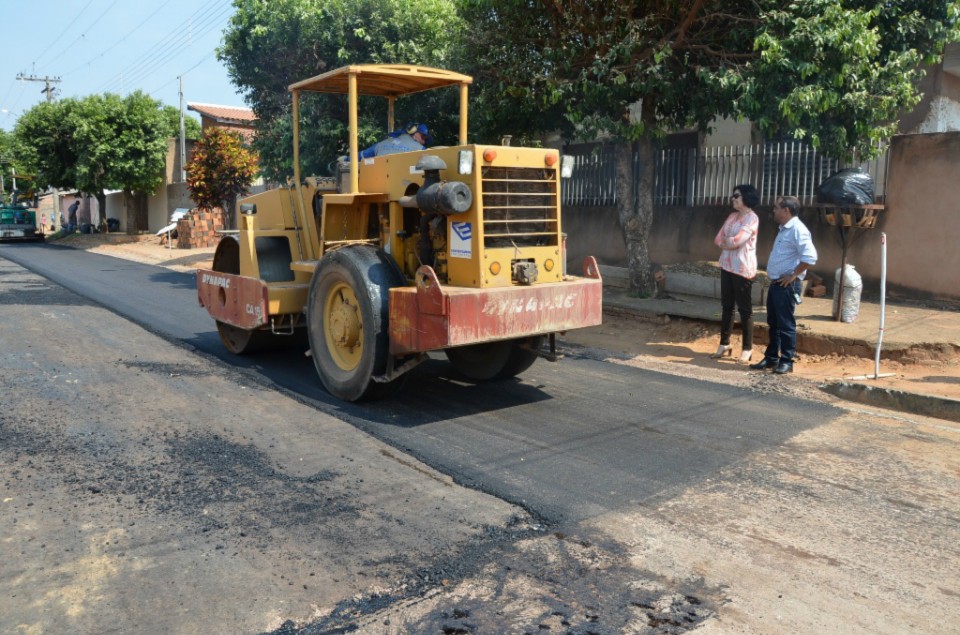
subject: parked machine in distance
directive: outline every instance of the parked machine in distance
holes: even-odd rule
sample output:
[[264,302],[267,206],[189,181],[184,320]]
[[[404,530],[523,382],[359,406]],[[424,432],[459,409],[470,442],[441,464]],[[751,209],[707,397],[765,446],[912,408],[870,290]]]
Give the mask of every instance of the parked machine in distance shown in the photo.
[[14,171],[13,176],[13,188],[10,202],[4,202],[0,196],[0,241],[43,241],[44,237],[42,230],[37,223],[37,215],[35,210],[37,204],[33,189],[29,188],[25,193],[17,189],[18,178],[21,183],[25,180],[30,183],[33,179],[32,175],[17,175]]
[[0,207],[0,241],[42,241],[44,236],[36,221],[36,212],[22,203],[2,203]]
[[[220,239],[211,270],[197,270],[198,299],[216,321],[221,340],[230,352],[241,354],[277,345],[282,338],[306,333],[315,367],[326,390],[348,402],[389,396],[401,387],[408,371],[427,358],[428,351],[443,351],[459,373],[478,381],[515,376],[530,367],[538,357],[557,360],[555,333],[602,323],[602,283],[595,258],[585,258],[582,276],[566,275],[560,207],[561,158],[558,150],[467,143],[467,95],[471,77],[443,70],[407,65],[356,65],[342,68],[293,84],[293,184],[240,200],[237,231]],[[372,95],[388,99],[387,131],[394,130],[394,108],[397,97],[432,89],[458,89],[460,97],[459,145],[359,159],[357,124],[358,95]],[[303,92],[343,94],[348,98],[350,155],[337,177],[301,177],[299,161],[299,108]]]

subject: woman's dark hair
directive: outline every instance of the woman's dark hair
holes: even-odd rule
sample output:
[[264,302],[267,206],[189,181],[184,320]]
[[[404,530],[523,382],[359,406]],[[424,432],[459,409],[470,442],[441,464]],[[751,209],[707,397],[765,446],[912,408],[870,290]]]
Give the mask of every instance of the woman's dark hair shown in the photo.
[[758,190],[753,186],[749,184],[742,184],[736,186],[733,190],[739,190],[743,202],[746,207],[753,209],[760,203],[760,196]]

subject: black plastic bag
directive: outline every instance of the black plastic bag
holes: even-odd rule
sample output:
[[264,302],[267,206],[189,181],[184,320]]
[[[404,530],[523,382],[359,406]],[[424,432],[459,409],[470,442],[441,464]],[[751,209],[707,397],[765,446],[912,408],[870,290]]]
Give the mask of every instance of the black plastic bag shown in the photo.
[[862,205],[873,204],[875,199],[874,183],[872,177],[860,168],[849,168],[838,171],[825,180],[816,188],[817,202],[821,204],[848,205]]

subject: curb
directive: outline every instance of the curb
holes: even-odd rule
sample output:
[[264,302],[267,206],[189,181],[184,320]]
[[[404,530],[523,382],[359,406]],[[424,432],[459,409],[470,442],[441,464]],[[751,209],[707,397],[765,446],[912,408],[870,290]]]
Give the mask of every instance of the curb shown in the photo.
[[960,423],[960,401],[946,398],[918,394],[892,389],[882,388],[847,382],[836,382],[820,387],[826,392],[840,398],[860,403],[903,412],[947,420]]

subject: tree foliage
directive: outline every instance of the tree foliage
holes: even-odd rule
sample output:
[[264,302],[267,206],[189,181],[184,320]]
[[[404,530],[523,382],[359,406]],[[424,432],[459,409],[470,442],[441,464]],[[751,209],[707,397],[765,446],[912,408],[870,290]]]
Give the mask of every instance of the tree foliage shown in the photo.
[[186,167],[187,175],[187,184],[193,200],[202,208],[210,209],[220,205],[228,215],[228,226],[234,226],[233,209],[236,198],[246,192],[257,171],[257,162],[254,154],[244,146],[241,136],[234,132],[218,128],[213,128],[208,130],[195,146],[192,157]]
[[[646,240],[652,226],[653,141],[670,131],[693,128],[704,130],[716,116],[752,116],[767,134],[790,134],[813,142],[839,156],[870,156],[878,139],[890,137],[898,111],[917,104],[917,62],[938,60],[946,42],[957,40],[957,2],[946,0],[685,0],[631,0],[614,3],[597,0],[563,3],[552,0],[464,0],[469,45],[479,64],[475,73],[493,85],[482,97],[489,104],[518,113],[524,122],[539,129],[558,129],[558,113],[570,124],[565,131],[587,138],[610,138],[617,146],[617,204],[626,247],[632,291],[644,294],[654,291]],[[630,166],[633,153],[640,157],[639,179],[634,179]],[[546,115],[537,118],[536,107]]]
[[164,181],[164,171],[169,138],[171,132],[161,104],[139,90],[124,98],[120,118],[112,132],[115,140],[120,148],[111,167],[115,181],[125,190],[151,195]]
[[69,120],[73,126],[73,136],[69,141],[77,157],[70,183],[57,185],[100,195],[107,189],[123,189],[118,179],[113,166],[121,159],[121,149],[116,132],[123,120],[124,104],[120,95],[108,94],[92,95],[76,102],[70,110]]
[[[647,241],[652,223],[653,141],[670,131],[690,127],[705,128],[716,115],[735,114],[742,69],[755,56],[752,39],[760,20],[759,6],[751,0],[664,2],[657,0],[636,0],[611,3],[600,0],[564,3],[541,0],[467,0],[466,11],[471,37],[470,48],[478,54],[481,76],[496,81],[496,89],[483,95],[489,102],[524,113],[531,124],[555,125],[558,113],[566,120],[568,133],[588,138],[609,137],[617,144],[617,206],[626,247],[632,290],[649,294],[655,289],[650,267]],[[633,178],[632,155],[638,152],[641,168],[637,182]],[[530,116],[531,106],[551,115],[539,120]]]
[[[292,175],[292,134],[290,84],[350,64],[383,63],[406,63],[449,68],[461,23],[452,0],[235,0],[236,10],[225,33],[222,48],[217,52],[235,85],[239,87],[257,116],[257,135],[254,145],[266,177],[281,181]],[[345,96],[305,95],[301,103],[301,163],[305,174],[324,174],[335,157],[347,153],[347,108]],[[438,143],[452,142],[456,138],[457,96],[453,89],[397,100],[397,125],[413,120],[427,123]],[[360,104],[359,132],[361,147],[385,137],[386,99],[364,98]]]
[[[9,201],[13,191],[13,182],[12,175],[17,174],[30,174],[21,158],[22,153],[18,148],[15,136],[10,132],[0,130],[0,172],[3,176],[2,190],[0,190],[0,202]],[[32,190],[33,183],[32,178],[30,182]],[[18,188],[22,189],[18,182]]]
[[40,103],[18,118],[14,133],[24,161],[37,174],[39,186],[78,190],[94,194],[104,203],[104,191],[110,189],[123,190],[127,201],[127,231],[139,231],[147,228],[145,199],[163,183],[168,140],[176,132],[171,127],[170,112],[160,102],[137,90],[124,98],[114,94],[93,95],[83,98]]
[[916,84],[922,76],[921,61],[935,61],[942,53],[946,42],[956,39],[956,2],[838,2],[834,0],[803,0],[764,12],[754,43],[759,56],[748,68],[741,110],[753,119],[767,136],[785,134],[808,141],[829,155],[847,160],[872,158],[879,154],[890,137],[897,132],[899,114],[914,107],[920,99]]
[[[165,104],[162,108],[164,118],[166,122],[169,137],[179,138],[180,130],[180,113],[179,109]],[[203,134],[200,122],[194,118],[185,114],[184,119],[184,125],[185,139],[190,140],[197,140],[201,138]]]
[[[690,126],[705,125],[717,114],[731,114],[735,111],[736,87],[734,72],[753,57],[751,37],[759,18],[755,3],[748,0],[725,2],[662,2],[658,0],[637,0],[616,3],[594,0],[570,4],[535,0],[467,0],[470,48],[478,55],[478,74],[497,80],[496,90],[518,106],[533,103],[538,110],[562,104],[565,118],[575,125],[577,134],[590,138],[603,134],[630,141]],[[642,107],[633,106],[642,98]]]
[[18,158],[26,164],[29,170],[36,174],[38,186],[44,187],[73,188],[76,182],[76,167],[78,160],[77,148],[74,139],[75,128],[72,124],[72,115],[77,106],[77,99],[65,99],[57,102],[41,102],[23,113],[18,119],[14,129],[14,135],[20,155]]

